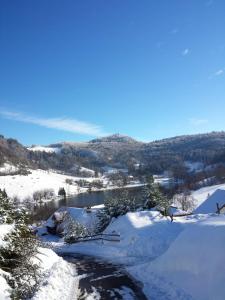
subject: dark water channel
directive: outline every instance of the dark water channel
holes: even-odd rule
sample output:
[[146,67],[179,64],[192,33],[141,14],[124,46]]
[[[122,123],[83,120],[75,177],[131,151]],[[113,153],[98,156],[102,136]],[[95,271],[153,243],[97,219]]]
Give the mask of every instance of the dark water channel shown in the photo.
[[[44,202],[35,206],[31,209],[32,213],[32,222],[36,222],[40,221],[45,220],[58,209],[63,206],[70,207],[80,207],[78,208],[103,204],[106,197],[110,197],[113,193],[122,193],[123,189],[117,189],[119,190],[107,191],[102,191],[86,193],[82,193],[71,197],[68,197],[65,199],[52,200],[47,202]],[[142,187],[136,187],[132,188],[126,189],[130,195],[131,197],[140,198]]]
[[92,295],[93,299],[110,300],[110,299],[139,300],[147,300],[146,296],[145,296],[139,283],[129,276],[121,266],[114,265],[110,263],[88,256],[76,254],[66,254],[61,256],[69,262],[75,264],[78,275],[83,275],[79,282],[79,286],[80,294],[78,300],[85,300],[88,295]]

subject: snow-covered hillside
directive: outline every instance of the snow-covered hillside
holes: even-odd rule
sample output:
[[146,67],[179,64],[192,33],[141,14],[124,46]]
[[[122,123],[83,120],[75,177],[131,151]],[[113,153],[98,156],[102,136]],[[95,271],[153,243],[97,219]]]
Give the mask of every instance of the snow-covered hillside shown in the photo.
[[30,151],[34,151],[35,152],[37,151],[51,153],[58,153],[60,152],[60,148],[55,147],[39,146],[34,146],[26,148]]
[[[15,196],[22,200],[28,197],[32,197],[33,193],[40,190],[47,189],[53,189],[56,195],[57,195],[60,187],[64,187],[68,195],[69,194],[73,194],[78,192],[78,188],[77,185],[70,185],[66,183],[66,179],[78,180],[82,178],[77,177],[69,176],[57,173],[52,171],[36,170],[30,170],[32,174],[26,175],[2,176],[0,176],[0,188],[5,189],[10,198]],[[84,178],[88,181],[93,181],[93,178]]]

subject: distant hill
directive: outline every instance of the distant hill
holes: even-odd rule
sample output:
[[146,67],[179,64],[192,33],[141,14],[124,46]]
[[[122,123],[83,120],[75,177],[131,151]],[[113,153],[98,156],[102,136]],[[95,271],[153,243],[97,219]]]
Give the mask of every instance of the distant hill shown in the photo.
[[184,167],[184,162],[202,162],[205,166],[217,163],[225,163],[225,132],[212,132],[205,134],[188,135],[169,138],[148,143],[139,142],[130,137],[116,134],[106,137],[95,139],[88,142],[65,142],[49,145],[45,147],[36,146],[33,152],[31,147],[29,150],[14,139],[7,139],[1,136],[0,141],[0,163],[7,161],[14,163],[20,162],[28,166],[48,169],[51,168],[64,171],[69,172],[74,165],[78,165],[92,169],[99,170],[106,166],[117,168],[127,168],[131,173],[135,171],[137,165],[142,169],[154,173],[159,174],[166,170]]
[[105,137],[91,140],[89,143],[139,143],[136,140],[128,136],[123,135],[119,134],[115,134]]

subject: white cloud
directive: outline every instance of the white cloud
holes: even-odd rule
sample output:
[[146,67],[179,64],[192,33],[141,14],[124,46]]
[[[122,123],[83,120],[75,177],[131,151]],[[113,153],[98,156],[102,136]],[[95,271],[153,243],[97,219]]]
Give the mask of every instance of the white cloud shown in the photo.
[[189,54],[190,50],[187,48],[182,51],[182,55],[185,56]]
[[0,111],[0,115],[5,118],[8,119],[37,125],[45,127],[69,132],[87,135],[96,136],[103,136],[108,134],[103,131],[102,127],[94,124],[73,119],[63,117],[55,118],[41,118],[37,117],[29,116],[25,114],[17,112],[6,111],[2,110],[4,111]]
[[209,79],[213,79],[212,78],[220,76],[224,74],[225,69],[220,69],[216,71],[216,72],[209,76]]
[[192,126],[198,126],[203,125],[208,123],[208,120],[206,119],[195,118],[191,118],[190,117],[189,122]]
[[225,72],[223,71],[225,70],[221,69],[217,71],[217,73],[216,71],[214,75],[217,76],[219,76],[223,74]]

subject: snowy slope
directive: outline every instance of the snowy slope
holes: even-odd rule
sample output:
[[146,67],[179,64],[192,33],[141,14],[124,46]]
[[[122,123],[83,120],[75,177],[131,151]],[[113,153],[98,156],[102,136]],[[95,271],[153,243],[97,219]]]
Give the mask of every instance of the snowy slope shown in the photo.
[[218,189],[223,190],[225,190],[225,184],[218,184],[220,185],[215,185],[202,188],[193,192],[192,191],[192,196],[193,196],[196,202],[196,208],[198,207],[210,196]]
[[194,212],[194,213],[198,214],[202,213],[201,214],[213,213],[217,211],[217,202],[220,208],[221,207],[224,205],[225,205],[225,190],[219,189],[217,189],[214,193],[205,200]]
[[225,246],[225,216],[209,217],[204,220],[190,224],[186,228],[177,238],[164,255],[161,256],[151,263],[143,265],[134,269],[133,273],[145,282],[147,291],[149,280],[154,281],[154,278],[161,278],[162,283],[165,282],[172,282],[172,285],[179,289],[183,290],[197,300],[224,300],[225,290],[224,281],[225,283],[225,274],[224,270],[225,260],[224,250]]
[[77,275],[76,270],[74,265],[70,264],[58,256],[50,249],[40,248],[38,257],[37,261],[40,265],[42,270],[43,276],[39,289],[32,299],[35,300],[41,300],[46,299],[51,300],[62,299],[69,300],[78,298],[78,287],[79,279]]
[[[33,192],[44,189],[49,188],[53,189],[57,196],[58,191],[60,187],[64,187],[68,195],[69,194],[73,194],[78,192],[77,185],[70,185],[66,184],[65,180],[67,179],[78,180],[82,178],[78,177],[74,177],[56,173],[52,171],[36,170],[30,170],[32,173],[28,175],[1,176],[0,177],[0,188],[6,190],[8,196],[12,197],[16,196],[20,199],[24,199],[28,197],[32,197]],[[88,181],[93,181],[93,178],[84,178]]]

